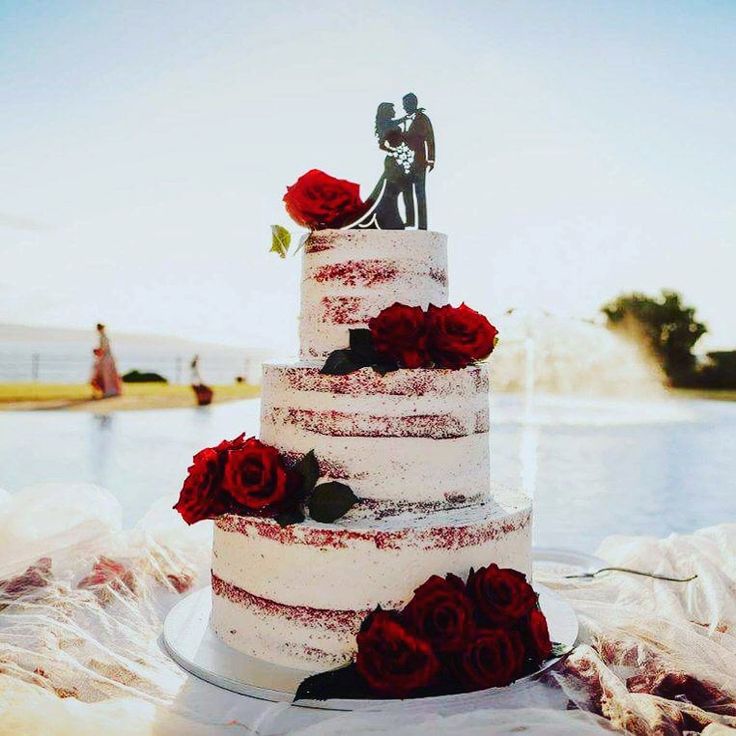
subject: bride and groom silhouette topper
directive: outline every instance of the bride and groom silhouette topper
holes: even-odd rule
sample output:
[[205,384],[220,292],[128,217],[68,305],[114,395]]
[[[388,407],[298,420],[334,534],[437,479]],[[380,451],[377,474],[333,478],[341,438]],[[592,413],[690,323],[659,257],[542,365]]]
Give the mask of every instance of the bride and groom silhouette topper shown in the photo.
[[[383,174],[366,202],[370,205],[369,212],[351,227],[363,229],[403,229],[415,226],[419,229],[427,229],[426,176],[428,171],[432,171],[435,163],[435,141],[431,122],[424,109],[419,107],[417,96],[409,92],[401,99],[405,115],[397,118],[394,103],[384,102],[378,106],[375,122],[375,133],[380,149],[386,152]],[[399,210],[399,196],[403,199],[405,220]]]

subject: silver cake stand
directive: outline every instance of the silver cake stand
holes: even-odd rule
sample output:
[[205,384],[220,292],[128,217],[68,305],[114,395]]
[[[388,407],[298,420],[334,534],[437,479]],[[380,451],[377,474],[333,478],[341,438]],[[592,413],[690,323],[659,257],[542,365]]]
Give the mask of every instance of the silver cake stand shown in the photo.
[[[275,665],[238,652],[220,641],[209,624],[211,608],[211,588],[206,588],[187,596],[171,609],[164,622],[162,644],[167,653],[184,669],[196,677],[229,691],[263,700],[282,702],[291,702],[300,683],[312,672]],[[538,585],[540,607],[547,617],[551,640],[563,644],[566,652],[574,646],[578,635],[578,622],[572,606],[553,591]],[[397,700],[359,700],[334,699],[326,701],[301,700],[293,704],[300,707],[315,708],[338,711],[373,710],[396,705]],[[520,686],[554,666],[562,657],[557,657],[545,662],[536,672],[521,678],[504,690]],[[441,701],[463,696],[450,695],[422,699],[422,701]],[[472,695],[494,692],[492,688]]]

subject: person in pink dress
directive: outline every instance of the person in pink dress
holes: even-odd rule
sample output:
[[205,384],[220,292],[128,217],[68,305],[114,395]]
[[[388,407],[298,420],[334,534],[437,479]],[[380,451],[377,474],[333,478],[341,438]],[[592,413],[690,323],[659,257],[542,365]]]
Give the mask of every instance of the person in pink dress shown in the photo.
[[101,394],[103,398],[118,396],[122,393],[122,385],[111,350],[110,343],[103,324],[97,324],[96,328],[99,336],[99,346],[93,351],[95,358],[92,375],[90,382],[94,391]]

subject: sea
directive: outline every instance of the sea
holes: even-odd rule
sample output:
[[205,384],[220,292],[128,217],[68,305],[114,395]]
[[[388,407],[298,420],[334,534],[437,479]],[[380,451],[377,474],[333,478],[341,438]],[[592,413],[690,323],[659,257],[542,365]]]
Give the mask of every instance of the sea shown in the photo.
[[[662,401],[607,399],[493,393],[491,401],[491,474],[494,482],[522,487],[534,498],[534,540],[537,545],[591,552],[609,535],[646,535],[660,537],[736,520],[736,403],[674,398]],[[196,408],[118,412],[105,415],[66,411],[0,412],[0,487],[11,494],[31,484],[55,482],[61,493],[66,485],[89,481],[108,489],[120,500],[126,526],[134,525],[155,502],[173,505],[194,452],[242,432],[258,434],[259,400],[250,400]]]

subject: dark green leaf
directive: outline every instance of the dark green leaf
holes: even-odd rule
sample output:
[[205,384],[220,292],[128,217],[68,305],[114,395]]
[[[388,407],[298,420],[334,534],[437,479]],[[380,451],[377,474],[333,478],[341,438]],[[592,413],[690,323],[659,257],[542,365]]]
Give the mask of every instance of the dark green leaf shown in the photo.
[[303,700],[317,700],[322,701],[335,698],[344,699],[365,699],[375,697],[358,673],[354,662],[340,668],[310,676],[301,682],[294,697],[294,701]]
[[382,376],[388,373],[393,372],[399,370],[398,364],[394,362],[380,362],[372,365],[373,369]]
[[306,455],[304,455],[294,468],[303,478],[302,493],[304,497],[308,496],[313,490],[320,475],[319,465],[315,455],[314,450],[310,450]]
[[353,361],[363,367],[372,365],[379,361],[374,347],[373,340],[370,330],[366,329],[349,329],[350,336],[349,343]]
[[270,252],[275,252],[282,258],[286,257],[291,241],[291,234],[287,229],[280,225],[272,225],[272,244]]
[[348,485],[335,481],[317,485],[308,503],[309,513],[313,520],[324,523],[331,523],[340,518],[359,501]]
[[[383,694],[379,695],[372,691],[360,675],[354,662],[345,666],[308,677],[300,684],[294,697],[294,701],[306,700],[323,701],[333,699],[342,699],[359,700],[380,698],[381,699],[400,699],[395,696]],[[432,686],[418,690],[410,697],[415,698],[429,697],[460,692],[457,680],[445,676],[438,679]]]
[[361,366],[356,364],[352,357],[351,350],[343,349],[332,352],[328,357],[323,367],[320,372],[327,375],[345,375],[359,370]]
[[277,522],[282,528],[293,524],[301,523],[306,519],[303,513],[298,507],[293,509],[285,510],[274,517]]

